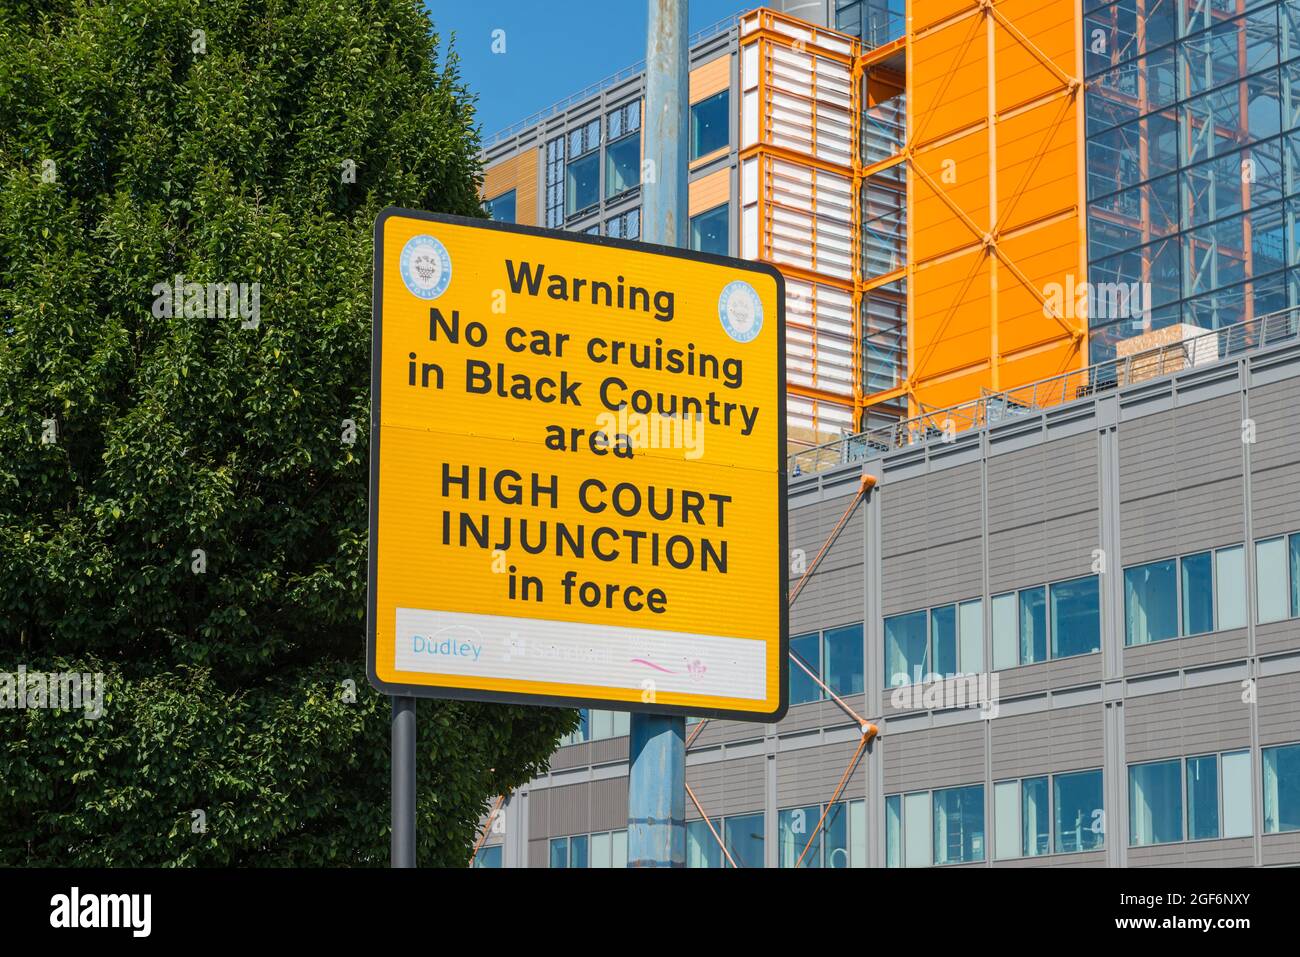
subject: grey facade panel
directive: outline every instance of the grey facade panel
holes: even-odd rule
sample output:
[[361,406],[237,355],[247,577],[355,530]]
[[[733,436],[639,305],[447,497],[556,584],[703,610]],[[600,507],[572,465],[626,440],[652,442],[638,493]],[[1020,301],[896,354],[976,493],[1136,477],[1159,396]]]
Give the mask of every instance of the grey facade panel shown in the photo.
[[1056,771],[1082,770],[1102,767],[1104,759],[1104,716],[1101,704],[1072,708],[1051,709],[1045,712],[993,719],[990,726],[992,777],[996,780],[1033,776]]
[[1235,839],[1190,842],[1141,847],[1132,847],[1127,850],[1128,865],[1134,867],[1244,867],[1254,865],[1254,838],[1239,838]]
[[528,843],[528,868],[549,868],[549,839],[530,839]]
[[1251,709],[1241,701],[1242,689],[1235,682],[1129,698],[1125,705],[1126,761],[1132,763],[1249,747],[1251,743]]
[[1300,860],[1300,832],[1288,832],[1290,833],[1266,834],[1262,835],[1261,841],[1262,847],[1262,864],[1266,866],[1286,865],[1293,866]]
[[1258,704],[1259,742],[1261,746],[1291,743],[1300,741],[1300,721],[1297,717],[1297,705],[1300,701],[1300,674],[1264,676],[1258,680],[1257,696]]
[[[750,813],[763,810],[765,806],[765,756],[758,756],[717,761],[705,764],[691,764],[687,766],[686,779],[710,817]],[[687,819],[699,819],[701,816],[688,798],[687,805]]]
[[[828,803],[857,749],[857,743],[845,742],[840,744],[824,745],[780,752],[776,759],[777,793],[776,801],[779,809]],[[865,794],[864,757],[860,758],[839,800],[845,801],[862,798]]]
[[590,831],[595,832],[621,829],[627,827],[628,813],[628,780],[625,776],[595,781],[590,786]]
[[1256,626],[1256,652],[1262,656],[1300,649],[1300,621],[1289,620]]
[[1203,666],[1208,664],[1245,659],[1248,652],[1248,633],[1244,628],[1128,647],[1124,648],[1124,674],[1132,676]]
[[547,837],[564,835],[585,834],[592,830],[590,821],[589,792],[591,786],[585,782],[550,789],[549,812],[548,816],[549,826],[545,833]]
[[1190,488],[1160,494],[1124,503],[1121,508],[1123,562],[1126,566],[1203,550],[1215,546],[1241,543],[1245,537],[1245,522],[1243,488],[1240,478],[1233,477]]
[[1289,464],[1267,469],[1252,469],[1252,514],[1254,537],[1258,539],[1300,530],[1300,494],[1296,494],[1300,486],[1300,464]]
[[1249,417],[1255,424],[1255,440],[1249,449],[1252,469],[1258,472],[1300,463],[1300,432],[1295,425],[1295,410],[1300,404],[1300,380],[1293,378],[1253,387],[1250,391],[1248,403]]
[[898,734],[885,734],[876,755],[883,763],[886,794],[915,790],[949,787],[983,782],[985,778],[985,721],[974,721],[966,724]]

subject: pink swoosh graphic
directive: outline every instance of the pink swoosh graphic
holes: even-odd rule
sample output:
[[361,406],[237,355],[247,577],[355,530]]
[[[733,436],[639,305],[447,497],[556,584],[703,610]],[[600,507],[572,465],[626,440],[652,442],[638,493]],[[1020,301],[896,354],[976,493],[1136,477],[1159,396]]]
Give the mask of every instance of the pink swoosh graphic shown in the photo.
[[631,659],[631,663],[645,665],[661,672],[669,674],[675,674],[675,672],[642,658]]

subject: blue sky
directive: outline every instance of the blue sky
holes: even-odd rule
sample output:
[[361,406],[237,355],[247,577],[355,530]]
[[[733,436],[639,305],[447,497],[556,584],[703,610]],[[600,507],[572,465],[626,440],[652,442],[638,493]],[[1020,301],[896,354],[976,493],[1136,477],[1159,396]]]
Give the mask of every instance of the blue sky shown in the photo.
[[[463,77],[478,96],[479,123],[486,136],[644,58],[647,3],[643,0],[427,0],[434,24],[444,45],[453,33]],[[690,0],[690,29],[692,33],[723,18],[759,5],[753,0]],[[505,30],[505,54],[492,53],[492,33],[498,29]]]

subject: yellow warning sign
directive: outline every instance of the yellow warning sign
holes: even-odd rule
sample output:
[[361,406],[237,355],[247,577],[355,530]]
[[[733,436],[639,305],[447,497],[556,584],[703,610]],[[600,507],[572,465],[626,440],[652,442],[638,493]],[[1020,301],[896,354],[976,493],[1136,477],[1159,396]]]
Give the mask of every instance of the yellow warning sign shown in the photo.
[[766,265],[656,246],[389,208],[376,224],[372,374],[368,666],[373,685],[387,693],[775,720],[785,711],[787,632],[784,497],[784,290],[779,272]]

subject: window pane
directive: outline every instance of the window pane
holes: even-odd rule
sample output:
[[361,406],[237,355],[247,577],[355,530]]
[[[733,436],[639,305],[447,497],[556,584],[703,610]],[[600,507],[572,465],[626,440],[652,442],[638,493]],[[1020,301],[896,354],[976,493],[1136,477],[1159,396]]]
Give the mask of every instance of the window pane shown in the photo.
[[[820,814],[820,805],[783,810],[778,812],[778,865],[783,868],[795,867],[800,856],[804,851],[817,824]],[[801,866],[814,868],[821,867],[821,844],[822,836],[820,833],[805,857]]]
[[1263,781],[1264,833],[1276,833],[1300,830],[1300,744],[1263,749]]
[[[687,823],[686,861],[687,867],[702,868],[720,868],[724,866],[724,860],[721,848],[705,820],[694,820]],[[721,819],[712,819],[713,827],[720,832],[722,825]],[[624,843],[626,843],[626,832],[624,832]]]
[[1222,836],[1226,838],[1246,837],[1253,835],[1253,819],[1251,785],[1251,763],[1249,750],[1222,754]]
[[1244,545],[1217,550],[1215,554],[1216,570],[1215,600],[1217,605],[1218,615],[1217,628],[1223,630],[1246,627],[1246,580],[1244,558]]
[[569,864],[571,868],[587,868],[589,864],[588,851],[588,837],[583,835],[570,837],[569,856]]
[[549,867],[553,868],[568,868],[568,838],[557,838],[551,840],[549,845],[550,857]]
[[1183,839],[1181,778],[1181,760],[1131,766],[1129,770],[1130,814],[1130,845],[1141,846],[1179,841]]
[[725,840],[729,851],[738,866],[744,868],[762,868],[764,864],[764,815],[760,813],[746,816],[725,819]]
[[1188,840],[1215,838],[1219,837],[1218,796],[1219,777],[1217,755],[1188,758],[1186,770]]
[[1020,857],[1021,852],[1020,823],[1020,782],[1016,781],[994,783],[994,801],[995,859],[1008,859]]
[[1017,638],[1017,609],[1015,592],[993,597],[991,607],[992,615],[993,669],[999,671],[1006,668],[1015,667],[1018,663]]
[[1022,853],[1026,856],[1039,856],[1049,853],[1050,842],[1049,831],[1050,826],[1048,780],[1045,776],[1022,780],[1021,785],[1023,833],[1022,838]]
[[1177,637],[1177,594],[1174,559],[1130,568],[1124,570],[1126,645],[1139,645]]
[[931,609],[930,614],[932,647],[935,674],[947,677],[957,674],[956,613],[956,605],[946,605]]
[[566,169],[566,213],[570,216],[599,204],[599,152],[594,152],[582,158],[569,162]]
[[983,620],[982,599],[977,599],[959,604],[958,623],[959,644],[958,655],[958,671],[964,674],[976,674],[983,671]]
[[1103,794],[1101,769],[1054,776],[1055,822],[1056,833],[1055,846],[1056,853],[1067,853],[1092,850],[1101,847],[1103,840]]
[[1052,658],[1060,658],[1100,651],[1099,579],[1096,575],[1054,584],[1050,587],[1052,626]]
[[592,835],[590,847],[591,859],[590,863],[592,868],[612,868],[612,842],[610,833]]
[[901,867],[901,840],[902,836],[901,817],[901,795],[886,796],[886,867]]
[[727,146],[729,141],[728,128],[729,111],[728,104],[728,91],[725,90],[695,104],[690,107],[690,159],[694,160],[712,153]]
[[1288,617],[1287,544],[1284,538],[1256,542],[1257,612],[1259,624],[1283,620]]
[[613,197],[639,185],[640,164],[641,160],[640,137],[639,133],[624,138],[606,147],[606,198]]
[[929,669],[927,659],[927,612],[921,611],[884,619],[885,643],[885,668],[890,686],[920,682]]
[[497,869],[502,868],[502,855],[503,849],[501,845],[483,846],[474,858],[473,867],[478,868],[490,868]]
[[930,825],[931,821],[931,797],[929,792],[921,792],[904,796],[904,805],[903,814],[905,863],[905,867],[929,867],[933,862],[932,858]]
[[[821,689],[802,667],[791,660],[788,671],[790,689],[789,704],[794,705],[819,700],[821,696]],[[820,675],[820,634],[814,633],[790,639],[789,648],[792,655],[797,655],[814,674]]]
[[1046,589],[1042,587],[1021,590],[1019,593],[1020,619],[1020,664],[1026,664],[1044,661],[1047,657],[1046,598]]
[[591,730],[590,735],[592,740],[600,740],[613,736],[613,724],[614,712],[602,709],[594,709],[590,712]]
[[627,867],[628,848],[627,845],[627,830],[619,830],[612,833],[612,867],[622,869]]
[[729,207],[724,204],[711,210],[702,213],[690,219],[690,240],[692,249],[719,255],[727,255],[729,251]]
[[849,868],[865,868],[867,864],[867,836],[866,807],[865,800],[849,801]]
[[1292,534],[1289,540],[1290,547],[1289,552],[1290,582],[1291,590],[1290,607],[1291,617],[1300,617],[1300,534]]
[[506,193],[485,202],[484,207],[493,221],[512,223],[516,222],[516,190],[511,190]]
[[825,681],[837,695],[861,694],[864,689],[863,667],[864,637],[862,625],[853,625],[846,627],[833,629],[825,633]]
[[984,789],[981,785],[933,791],[934,861],[935,865],[963,862],[982,861],[984,857]]
[[613,736],[624,736],[630,734],[630,713],[621,711],[619,712],[612,712],[613,716],[613,728],[612,732]]
[[821,866],[829,868],[846,868],[850,866],[849,835],[849,815],[844,802],[837,802],[827,809],[825,821],[818,839],[823,857]]
[[1211,553],[1206,552],[1181,558],[1181,570],[1183,627],[1182,635],[1197,635],[1214,630]]

